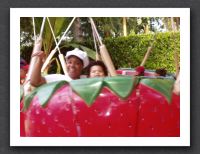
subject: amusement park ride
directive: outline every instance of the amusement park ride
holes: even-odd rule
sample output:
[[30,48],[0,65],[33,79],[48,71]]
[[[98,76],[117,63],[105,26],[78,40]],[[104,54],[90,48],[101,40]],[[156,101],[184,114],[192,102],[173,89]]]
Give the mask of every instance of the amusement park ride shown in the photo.
[[[163,77],[155,76],[153,72],[146,70],[144,76],[134,76],[135,69],[130,70],[126,69],[115,70],[110,57],[105,46],[100,40],[93,21],[90,17],[92,28],[96,38],[100,43],[100,54],[109,71],[110,75],[109,77],[99,78],[88,78],[73,80],[69,82],[63,81],[59,81],[46,84],[34,89],[33,91],[22,98],[20,105],[21,110],[20,115],[20,133],[21,137],[180,137],[180,96],[172,92],[175,83],[175,79],[171,77]],[[38,46],[37,41],[36,41],[34,49],[40,51],[41,49],[41,40]],[[57,43],[53,53],[55,53],[58,47],[59,43]],[[51,59],[51,55],[46,59]],[[45,65],[49,63],[46,61]]]

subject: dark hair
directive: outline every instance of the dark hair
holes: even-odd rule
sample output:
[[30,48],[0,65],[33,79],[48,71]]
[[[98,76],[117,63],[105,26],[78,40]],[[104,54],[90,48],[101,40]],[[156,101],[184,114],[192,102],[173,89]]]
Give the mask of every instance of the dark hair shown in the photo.
[[20,58],[20,68],[21,68],[27,65],[27,63],[21,56]]
[[104,72],[105,76],[109,75],[108,74],[107,68],[106,68],[105,64],[101,61],[97,60],[99,61],[92,61],[88,66],[88,74],[89,74],[91,67],[96,66],[101,66]]
[[167,70],[164,68],[159,68],[158,70],[157,68],[155,72],[161,76],[164,76],[165,77],[167,73]]

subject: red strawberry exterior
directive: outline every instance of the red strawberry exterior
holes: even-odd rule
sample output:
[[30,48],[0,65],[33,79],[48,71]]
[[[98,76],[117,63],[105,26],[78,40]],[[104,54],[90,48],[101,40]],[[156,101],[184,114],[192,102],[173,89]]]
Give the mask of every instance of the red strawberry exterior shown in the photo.
[[[156,90],[144,84],[139,83],[135,88],[133,88],[129,96],[125,99],[121,98],[109,88],[105,86],[103,86],[100,92],[94,100],[91,105],[88,105],[82,97],[76,92],[72,88],[68,83],[60,87],[52,96],[45,107],[42,107],[37,96],[35,96],[27,110],[21,116],[21,120],[22,122],[24,117],[25,136],[32,137],[34,136],[39,137],[43,137],[47,136],[52,137],[73,137],[77,136],[86,137],[121,137],[136,136],[140,137],[157,136],[161,137],[166,136],[180,136],[180,97],[176,95],[173,95],[171,105],[163,95]],[[21,129],[21,133],[23,134],[23,129]]]
[[[37,97],[34,98],[29,108],[25,113],[26,136],[135,136],[136,118],[138,107],[138,103],[135,97],[135,93],[133,93],[128,100],[122,100],[117,96],[112,93],[106,88],[104,88],[91,107],[88,107],[84,100],[77,95],[77,94],[73,92],[70,94],[69,86],[63,86],[54,94],[46,107],[42,108],[38,101]],[[67,97],[71,97],[70,101]]]
[[122,100],[117,96],[110,92],[107,88],[103,88],[102,92],[100,94],[92,105],[93,106],[89,107],[85,104],[81,98],[80,97],[76,103],[75,104],[75,108],[79,110],[76,114],[76,116],[77,122],[81,129],[79,136],[95,136],[99,137],[104,136],[135,136],[136,122],[137,113],[138,107],[138,103],[136,99],[135,98],[135,92],[133,92],[131,96],[127,99],[126,100]]
[[138,90],[140,94],[140,101],[138,119],[137,136],[148,137],[157,137],[176,136],[176,137],[180,136],[180,131],[179,133],[180,127],[180,109],[178,105],[179,100],[175,100],[177,96],[173,95],[171,104],[168,103],[164,97],[157,92],[157,91],[142,84],[138,85]]
[[68,101],[67,95],[66,91],[70,91],[67,89],[70,88],[65,86],[63,87],[62,87],[53,95],[51,100],[50,100],[45,108],[41,106],[37,97],[34,98],[29,108],[30,109],[25,112],[25,128],[26,136],[44,136],[42,137],[51,136],[58,136],[56,137],[65,136],[77,136],[76,128],[74,123],[75,119],[75,118],[72,111],[72,106]]
[[20,136],[23,137],[25,136],[25,132],[24,119],[24,115],[25,117],[24,112],[21,111],[23,107],[23,102],[24,101],[20,102]]

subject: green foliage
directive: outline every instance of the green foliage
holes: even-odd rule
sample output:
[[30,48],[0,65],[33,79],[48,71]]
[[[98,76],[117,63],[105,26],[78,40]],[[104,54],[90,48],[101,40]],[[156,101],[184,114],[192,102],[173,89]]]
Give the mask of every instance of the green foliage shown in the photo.
[[35,89],[25,96],[24,101],[24,106],[22,110],[22,111],[26,111],[29,107],[31,102],[32,102],[32,99],[36,96],[37,96],[41,105],[41,106],[45,107],[47,104],[49,100],[53,95],[57,89],[58,89],[62,86],[66,84],[68,84],[68,82],[64,81],[54,81],[56,82],[47,83],[49,84],[44,84]]
[[126,68],[130,67],[133,68],[139,65],[142,61],[146,52],[148,47],[153,43],[153,49],[149,57],[146,62],[145,67],[147,69],[149,69],[166,68],[168,72],[175,72],[175,62],[174,53],[175,51],[179,53],[180,56],[180,33],[176,33],[168,32],[166,33],[148,34],[129,36],[125,37],[111,38],[105,39],[104,42],[109,52],[113,62],[116,68]]
[[[59,38],[63,29],[64,29],[68,26],[67,23],[69,22],[68,19],[69,18],[59,17],[60,18],[56,17],[52,17],[50,18],[49,19],[49,20],[53,30],[53,32],[56,38]],[[55,42],[53,38],[53,35],[51,31],[50,27],[48,23],[48,21],[46,21],[46,23],[43,35],[43,44],[44,52],[45,50],[46,54],[49,54],[52,49],[54,48]],[[57,39],[56,41],[58,42],[59,40]]]
[[21,46],[20,51],[20,57],[21,57],[26,60],[27,63],[30,63],[31,56],[33,48],[33,46]]
[[[179,56],[179,63],[180,61],[180,33],[167,32],[165,33],[149,34],[133,35],[125,37],[109,38],[105,38],[104,42],[109,52],[113,62],[116,68],[133,68],[139,65],[142,61],[146,52],[148,47],[153,43],[153,49],[149,57],[146,62],[145,67],[147,69],[154,70],[158,68],[166,68],[169,73],[175,73],[175,52],[177,52]],[[95,55],[94,43],[92,40],[88,40],[80,44],[71,43],[67,42],[66,44],[62,44],[60,48],[62,53],[65,55],[63,51],[67,51],[73,47],[79,47],[88,52],[90,58],[94,59]],[[30,58],[30,54],[32,50],[32,47],[22,47],[21,50],[21,56],[29,62]],[[54,73],[58,71],[57,68],[54,68]],[[86,49],[87,46],[87,51]]]

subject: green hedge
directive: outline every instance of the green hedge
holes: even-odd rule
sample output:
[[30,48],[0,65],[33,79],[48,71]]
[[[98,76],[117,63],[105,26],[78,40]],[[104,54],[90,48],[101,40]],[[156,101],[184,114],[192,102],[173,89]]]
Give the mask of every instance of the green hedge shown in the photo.
[[141,35],[137,35],[125,37],[112,38],[106,39],[105,38],[104,42],[109,52],[113,62],[116,68],[129,68],[129,67],[133,68],[137,66],[141,63],[148,48],[153,41],[153,49],[150,55],[145,64],[145,68],[148,69],[152,69],[154,70],[158,68],[166,68],[168,72],[175,72],[175,52],[178,52],[179,60],[180,58],[180,33],[176,33],[169,32],[165,33],[162,33]]
[[[104,40],[103,40],[109,52],[113,62],[116,68],[133,68],[139,65],[142,61],[147,50],[147,49],[154,40],[153,46],[153,49],[149,57],[146,62],[145,67],[147,69],[154,70],[158,68],[166,68],[169,74],[170,73],[174,73],[175,71],[175,58],[174,60],[175,51],[178,52],[179,60],[180,58],[180,33],[173,33],[168,32],[166,33],[149,34],[145,35],[145,34],[123,37],[113,38],[108,38]],[[30,56],[32,52],[31,53],[33,47],[26,47],[22,49],[21,50],[21,54],[20,54],[28,63],[30,60]],[[81,44],[83,45],[94,50],[94,42],[92,41],[88,41]]]

